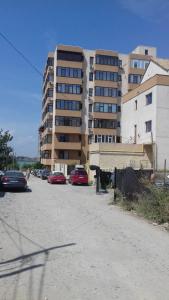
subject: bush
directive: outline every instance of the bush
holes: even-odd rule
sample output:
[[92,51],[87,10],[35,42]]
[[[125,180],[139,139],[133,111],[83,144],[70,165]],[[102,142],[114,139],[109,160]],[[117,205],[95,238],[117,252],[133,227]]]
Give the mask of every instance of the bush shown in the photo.
[[169,190],[164,188],[151,187],[150,189],[150,193],[144,193],[138,197],[138,203],[136,206],[136,211],[148,219],[152,220],[160,224],[162,223],[169,222]]
[[149,186],[147,190],[141,194],[137,195],[135,195],[135,199],[132,201],[125,198],[120,191],[116,191],[116,199],[115,203],[116,203],[123,207],[124,209],[129,211],[134,210],[140,215],[143,216],[148,219],[158,223],[160,224],[165,223],[169,223],[169,190],[165,188],[158,188],[153,186]]

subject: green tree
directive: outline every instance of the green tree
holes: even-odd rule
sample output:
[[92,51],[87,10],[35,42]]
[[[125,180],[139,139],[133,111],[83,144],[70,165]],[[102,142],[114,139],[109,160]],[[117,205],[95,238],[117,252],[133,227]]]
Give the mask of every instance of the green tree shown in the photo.
[[10,131],[6,131],[4,132],[1,128],[0,133],[0,169],[6,169],[9,164],[11,164],[12,160],[12,152],[13,150],[11,146],[9,146],[9,142],[11,142],[13,138],[13,136],[8,132]]

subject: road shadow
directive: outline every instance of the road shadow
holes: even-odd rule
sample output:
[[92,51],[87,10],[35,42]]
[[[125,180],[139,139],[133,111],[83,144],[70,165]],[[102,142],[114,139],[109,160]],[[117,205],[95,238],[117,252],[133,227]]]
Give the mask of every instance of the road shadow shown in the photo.
[[22,255],[15,258],[11,259],[1,262],[0,261],[0,265],[2,265],[14,262],[21,260],[22,260],[38,255],[43,253],[48,254],[49,254],[49,252],[53,250],[67,247],[74,246],[77,244],[75,243],[68,243],[70,244],[59,245],[61,246],[56,246],[48,248],[45,248],[42,250],[37,251],[29,253],[29,254]]

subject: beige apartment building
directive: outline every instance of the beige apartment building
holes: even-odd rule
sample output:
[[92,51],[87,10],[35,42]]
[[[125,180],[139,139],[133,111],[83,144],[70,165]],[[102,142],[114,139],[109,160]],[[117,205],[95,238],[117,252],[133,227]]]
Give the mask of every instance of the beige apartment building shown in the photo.
[[[114,145],[122,142],[121,129],[121,100],[123,95],[132,90],[140,84],[146,69],[151,59],[158,60],[156,56],[156,48],[139,46],[131,54],[121,54],[116,51],[106,50],[86,50],[79,47],[59,45],[54,52],[49,53],[44,73],[43,88],[42,113],[42,122],[39,130],[40,136],[40,147],[41,163],[53,170],[66,168],[66,172],[71,170],[74,165],[81,164],[85,164],[89,159],[89,146],[93,144]],[[125,144],[125,139],[123,136],[123,141]]]

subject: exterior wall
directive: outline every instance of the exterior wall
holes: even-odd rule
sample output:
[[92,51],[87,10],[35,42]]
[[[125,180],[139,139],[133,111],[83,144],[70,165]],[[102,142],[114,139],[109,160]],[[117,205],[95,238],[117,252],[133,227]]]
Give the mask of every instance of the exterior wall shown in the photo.
[[[157,87],[154,87],[150,89],[145,91],[141,94],[127,102],[122,105],[122,125],[121,129],[122,137],[122,143],[133,143],[135,142],[139,144],[146,143],[151,143],[152,139],[151,132],[146,133],[145,128],[145,122],[151,120],[152,120],[152,129],[153,139],[155,142],[156,138],[156,111],[157,91]],[[153,96],[152,104],[148,105],[146,105],[146,95],[152,92],[152,98]],[[137,131],[136,142],[135,139],[135,132],[134,125],[138,126],[137,127]],[[135,101],[137,101],[137,111],[135,108]]]
[[156,136],[157,152],[157,168],[159,169],[163,169],[164,167],[164,160],[167,159],[167,169],[169,169],[169,86],[158,86],[157,91],[157,132]]
[[153,56],[151,57],[156,57],[157,53],[156,49],[155,47],[143,46],[139,46],[137,47],[131,52],[137,54],[145,55],[145,50],[148,50],[148,55]]
[[[139,145],[119,144],[110,145],[104,144],[94,144],[89,146],[89,165],[95,165],[99,166],[102,170],[109,171],[113,171],[115,167],[119,168],[120,169],[130,166],[137,169],[142,168],[148,169],[152,167],[151,159],[152,159],[151,155],[148,155],[143,145]],[[95,175],[95,172],[91,171],[89,171],[89,176],[90,180],[93,180],[93,176]]]
[[150,78],[151,78],[157,74],[163,75],[167,75],[169,74],[166,70],[162,68],[158,65],[152,61],[151,61],[145,73],[141,83],[143,83],[144,82]]

